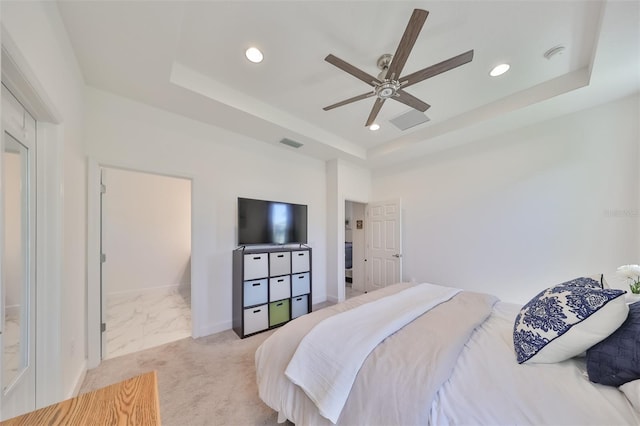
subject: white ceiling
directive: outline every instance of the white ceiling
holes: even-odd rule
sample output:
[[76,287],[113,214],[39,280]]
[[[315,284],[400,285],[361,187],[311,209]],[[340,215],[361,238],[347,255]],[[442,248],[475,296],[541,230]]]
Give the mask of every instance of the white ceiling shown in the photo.
[[[637,92],[640,86],[640,2],[636,1],[390,1],[91,1],[58,1],[59,8],[87,84],[92,86],[274,144],[286,137],[303,143],[302,152],[323,159],[343,157],[377,167],[474,140]],[[377,75],[376,59],[384,53],[394,53],[414,7],[431,12],[402,72],[403,76],[472,49],[476,52],[472,62],[405,89],[432,106],[426,113],[431,121],[401,132],[388,121],[411,110],[395,100],[386,102],[377,118],[382,129],[374,133],[363,126],[375,99],[370,98],[325,112],[323,107],[371,90],[366,84],[323,60],[330,53],[372,75]],[[244,56],[244,50],[253,45],[264,51],[265,61],[252,65]],[[487,76],[491,67],[500,62],[510,62],[512,70],[497,79]],[[565,53],[548,60],[542,54],[558,44],[566,47]]]

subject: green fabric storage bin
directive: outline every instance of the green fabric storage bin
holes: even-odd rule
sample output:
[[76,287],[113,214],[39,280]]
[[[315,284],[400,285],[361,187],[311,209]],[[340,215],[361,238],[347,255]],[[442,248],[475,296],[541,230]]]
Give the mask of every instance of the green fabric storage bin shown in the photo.
[[289,321],[290,317],[290,299],[285,299],[279,301],[273,302],[269,304],[269,327],[273,326]]

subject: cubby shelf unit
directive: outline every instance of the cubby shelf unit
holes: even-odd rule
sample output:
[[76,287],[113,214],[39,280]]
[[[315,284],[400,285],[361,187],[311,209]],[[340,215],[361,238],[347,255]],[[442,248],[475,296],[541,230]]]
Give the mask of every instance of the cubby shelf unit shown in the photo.
[[233,251],[233,330],[242,338],[280,326],[295,318],[311,312],[312,300],[311,248],[304,245],[265,247],[256,248],[241,247]]

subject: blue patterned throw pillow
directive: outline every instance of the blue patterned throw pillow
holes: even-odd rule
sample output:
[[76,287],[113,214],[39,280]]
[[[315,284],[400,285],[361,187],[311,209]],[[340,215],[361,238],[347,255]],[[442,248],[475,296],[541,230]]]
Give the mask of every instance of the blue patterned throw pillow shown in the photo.
[[550,363],[559,362],[576,356],[608,336],[624,322],[628,314],[628,309],[623,296],[626,291],[614,289],[603,289],[600,283],[592,279],[582,277],[551,287],[539,293],[522,308],[515,321],[513,335],[514,346],[518,363]]

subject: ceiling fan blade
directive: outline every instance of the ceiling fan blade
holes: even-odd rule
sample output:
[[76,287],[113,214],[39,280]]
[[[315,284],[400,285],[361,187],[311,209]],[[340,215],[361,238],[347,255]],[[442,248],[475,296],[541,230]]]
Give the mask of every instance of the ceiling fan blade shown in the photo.
[[402,88],[405,88],[429,78],[450,70],[467,63],[473,59],[474,51],[471,50],[461,54],[439,63],[413,73],[398,79],[402,86]]
[[385,101],[385,99],[381,98],[377,98],[374,104],[369,116],[365,125],[365,127],[367,127],[374,123],[377,116],[381,108]]
[[429,13],[428,11],[420,9],[414,9],[401,40],[394,55],[386,75],[388,79],[396,80],[398,79],[421,30],[426,20]]
[[368,84],[374,86],[381,81],[376,78],[377,77],[372,76],[350,64],[335,56],[330,53],[324,60],[328,62],[348,73]]
[[370,97],[375,95],[376,94],[372,91],[364,94],[353,97],[342,101],[323,108],[323,110],[327,111],[338,107]]
[[391,99],[393,99],[417,110],[423,112],[430,108],[430,105],[402,90],[399,90],[395,93],[399,96],[392,97]]

